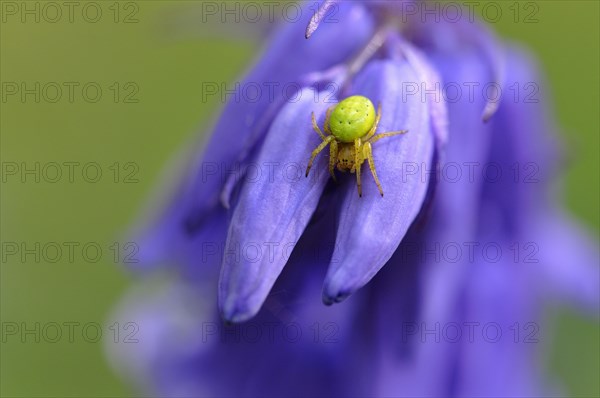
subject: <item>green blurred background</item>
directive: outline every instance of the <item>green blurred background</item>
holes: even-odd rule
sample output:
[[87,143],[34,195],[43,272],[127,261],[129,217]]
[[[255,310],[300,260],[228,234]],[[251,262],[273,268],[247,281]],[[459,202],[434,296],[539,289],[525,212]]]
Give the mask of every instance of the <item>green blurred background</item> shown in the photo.
[[[115,260],[114,243],[132,220],[150,192],[166,162],[182,144],[209,126],[220,106],[216,97],[204,102],[201,95],[202,81],[231,82],[243,72],[258,48],[258,35],[245,35],[232,25],[208,26],[199,23],[201,4],[195,1],[96,2],[103,14],[96,24],[85,20],[81,14],[87,2],[77,2],[72,23],[66,14],[57,22],[36,21],[31,14],[24,23],[9,12],[12,3],[34,9],[36,2],[2,2],[1,42],[1,83],[78,82],[72,104],[63,85],[63,98],[56,103],[36,102],[30,94],[23,103],[17,94],[2,101],[0,118],[2,163],[15,165],[78,162],[72,183],[65,174],[57,183],[35,182],[31,174],[23,184],[18,176],[8,176],[1,190],[1,242],[24,242],[29,246],[51,242],[80,242],[72,262],[65,252],[57,263],[14,256],[3,259],[1,266],[1,316],[3,325],[78,322],[73,343],[65,335],[55,343],[7,335],[1,345],[1,396],[128,396],[134,392],[110,370],[104,358],[102,340],[114,339],[114,332],[103,325],[108,314],[132,281]],[[504,16],[493,26],[505,37],[526,44],[542,61],[554,95],[555,108],[570,155],[565,177],[564,203],[597,236],[600,227],[599,196],[599,3],[595,1],[546,1],[516,3],[521,13],[516,23],[510,2],[499,2]],[[587,320],[562,308],[549,314],[551,330],[541,329],[545,348],[543,358],[551,372],[564,381],[571,396],[600,396],[600,329],[596,321]],[[80,327],[92,323],[103,324],[101,341],[95,343],[83,340]],[[100,86],[103,94],[96,104],[85,100],[81,88],[91,81]],[[99,167],[104,174],[97,184],[84,181],[81,167],[92,163],[86,177]],[[95,242],[103,249],[99,261],[85,260],[84,254],[94,258],[93,247],[85,254],[81,249],[86,242]],[[87,19],[94,19],[97,7],[87,6]],[[524,23],[525,16],[535,11],[536,23]],[[56,12],[48,7],[45,16],[53,20]],[[95,95],[92,86],[87,92],[89,99]],[[121,259],[129,250],[121,246]],[[48,179],[55,175],[47,167]],[[247,26],[258,33],[259,26]]]

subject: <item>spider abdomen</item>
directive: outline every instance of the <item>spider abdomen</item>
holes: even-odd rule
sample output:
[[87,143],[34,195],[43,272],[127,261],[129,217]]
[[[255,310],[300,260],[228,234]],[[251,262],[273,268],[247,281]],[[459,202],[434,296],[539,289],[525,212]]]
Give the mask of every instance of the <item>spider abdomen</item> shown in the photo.
[[374,124],[376,115],[375,109],[373,103],[367,98],[363,96],[351,96],[338,103],[331,114],[329,122],[330,131],[340,142],[347,143],[353,142],[355,139],[360,138],[367,134]]

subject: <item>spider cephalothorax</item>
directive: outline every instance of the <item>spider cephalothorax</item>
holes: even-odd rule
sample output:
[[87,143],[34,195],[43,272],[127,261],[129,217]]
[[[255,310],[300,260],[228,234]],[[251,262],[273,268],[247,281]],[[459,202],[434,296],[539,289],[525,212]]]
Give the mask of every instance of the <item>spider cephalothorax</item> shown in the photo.
[[330,145],[329,171],[333,179],[336,180],[334,169],[344,172],[356,173],[357,179],[358,194],[362,197],[361,167],[366,159],[380,193],[383,197],[383,191],[375,169],[371,144],[383,138],[409,132],[406,130],[383,133],[375,135],[381,116],[381,104],[376,113],[372,102],[364,96],[350,96],[327,110],[324,125],[325,135],[317,124],[313,112],[312,117],[313,128],[323,140],[312,153],[306,172],[307,177],[315,158],[326,146]]

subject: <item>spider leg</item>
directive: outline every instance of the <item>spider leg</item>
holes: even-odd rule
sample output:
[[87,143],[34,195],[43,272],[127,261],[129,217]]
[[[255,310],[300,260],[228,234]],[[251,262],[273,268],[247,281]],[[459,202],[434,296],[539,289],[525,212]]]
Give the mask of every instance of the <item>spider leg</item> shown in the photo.
[[338,144],[336,140],[334,139],[335,140],[331,140],[330,147],[329,169],[329,172],[332,178],[336,183],[337,181],[336,176],[334,170],[337,162],[338,150]]
[[331,135],[330,124],[329,122],[330,118],[332,112],[335,107],[335,105],[330,107],[329,107],[326,112],[326,115],[324,125],[324,129],[327,134]]
[[367,142],[363,144],[363,153],[364,157],[368,160],[369,167],[371,172],[373,176],[379,191],[382,197],[384,196],[383,191],[379,180],[376,171],[372,153],[372,149],[371,144],[370,142]]
[[315,115],[313,111],[311,115],[312,125],[313,129],[318,133],[320,137],[324,140],[326,139],[326,137],[321,131],[316,121]]
[[408,132],[408,130],[402,130],[400,131],[383,133],[373,136],[368,142],[372,143],[376,142],[381,139],[387,137],[389,137],[397,135],[404,134]]
[[369,140],[375,133],[376,131],[381,118],[381,103],[378,104],[377,115],[375,121],[372,127],[365,137],[364,138],[365,141]]
[[328,144],[334,140],[334,136],[328,136],[324,138],[324,139],[312,152],[311,157],[308,164],[306,172],[306,176],[307,178],[312,165],[315,158]]
[[362,197],[362,193],[361,170],[361,166],[364,159],[362,156],[362,146],[361,139],[359,138],[354,141],[355,156],[354,163],[354,168],[356,173],[357,181],[357,186],[359,197]]

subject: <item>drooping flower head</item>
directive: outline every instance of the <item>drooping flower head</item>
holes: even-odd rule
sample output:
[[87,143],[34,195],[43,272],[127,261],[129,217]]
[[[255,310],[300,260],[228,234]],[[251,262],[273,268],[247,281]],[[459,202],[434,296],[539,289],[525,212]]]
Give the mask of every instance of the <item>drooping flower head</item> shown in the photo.
[[[304,4],[303,25],[288,23],[279,29],[244,82],[295,83],[293,96],[281,94],[251,102],[228,102],[206,146],[196,154],[168,205],[138,234],[142,267],[178,264],[180,277],[164,293],[151,299],[137,292],[116,316],[131,318],[139,313],[143,343],[115,353],[148,391],[171,396],[223,395],[312,396],[353,395],[388,396],[537,395],[549,393],[534,356],[535,346],[484,337],[470,339],[475,327],[497,326],[505,333],[511,325],[538,325],[542,298],[562,296],[595,309],[598,302],[598,251],[559,211],[548,195],[557,152],[545,98],[531,104],[499,97],[503,86],[538,81],[534,66],[521,51],[499,42],[486,28],[465,18],[451,23],[408,17],[403,13],[410,2],[339,2],[326,0],[313,15]],[[356,173],[338,174],[337,184],[330,177],[327,153],[317,156],[309,177],[304,174],[311,153],[325,138],[314,131],[311,114],[324,131],[335,104],[355,94],[382,106],[377,132],[409,132],[372,143],[372,158],[385,193],[382,198],[371,173],[362,172],[362,196],[357,195]],[[506,174],[514,164],[536,166],[540,171],[535,185],[512,179],[492,179],[480,169],[492,164]],[[539,254],[532,263],[505,254],[514,243],[533,243]],[[490,242],[506,251],[498,259],[475,255]],[[446,334],[450,326],[460,334],[436,342],[423,337],[423,330]],[[470,91],[451,97],[448,89],[491,86],[493,95]],[[469,251],[453,258],[446,253],[449,247]],[[324,23],[329,12],[335,8],[338,23]],[[448,178],[448,165],[458,166],[459,177]]]

